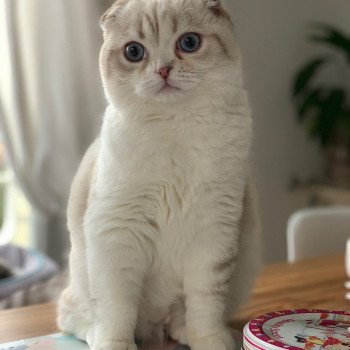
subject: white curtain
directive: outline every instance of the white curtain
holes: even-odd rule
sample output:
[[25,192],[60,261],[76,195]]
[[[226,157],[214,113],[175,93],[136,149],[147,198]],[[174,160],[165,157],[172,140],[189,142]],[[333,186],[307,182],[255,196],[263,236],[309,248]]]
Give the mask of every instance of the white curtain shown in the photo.
[[0,126],[12,166],[20,184],[34,208],[32,231],[35,246],[44,251],[61,263],[63,262],[68,240],[65,213],[70,184],[84,151],[97,134],[101,123],[105,104],[98,69],[98,54],[102,38],[99,26],[99,17],[112,1],[105,0],[0,0]]

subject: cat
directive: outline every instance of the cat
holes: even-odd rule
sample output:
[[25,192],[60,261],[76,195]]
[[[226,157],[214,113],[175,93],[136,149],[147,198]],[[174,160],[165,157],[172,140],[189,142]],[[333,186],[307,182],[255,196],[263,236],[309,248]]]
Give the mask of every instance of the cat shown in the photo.
[[259,264],[258,224],[250,178],[249,162],[252,137],[252,122],[247,94],[243,87],[241,60],[232,20],[219,0],[117,0],[102,18],[104,41],[100,57],[100,69],[108,104],[100,136],[87,151],[73,183],[68,208],[68,226],[71,233],[70,276],[69,284],[61,296],[58,308],[58,323],[62,331],[70,333],[85,341],[95,350],[136,350],[135,338],[146,341],[168,337],[195,350],[233,350],[235,346],[227,322],[247,295]]

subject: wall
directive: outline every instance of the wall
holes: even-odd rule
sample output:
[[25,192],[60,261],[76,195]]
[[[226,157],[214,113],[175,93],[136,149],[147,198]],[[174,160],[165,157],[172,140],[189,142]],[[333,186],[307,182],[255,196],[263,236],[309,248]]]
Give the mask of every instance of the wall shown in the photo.
[[309,140],[301,126],[297,124],[290,94],[290,86],[295,72],[305,61],[318,51],[305,40],[310,28],[309,23],[320,22],[332,23],[350,32],[350,0],[227,0],[230,11],[234,18],[238,37],[244,58],[246,85],[250,95],[255,123],[254,165],[260,196],[261,215],[263,226],[264,255],[267,262],[286,259],[286,244],[285,233],[288,216],[295,210],[307,204],[303,195],[292,193],[288,190],[289,183],[294,175],[306,178],[322,173],[325,163],[317,145]]

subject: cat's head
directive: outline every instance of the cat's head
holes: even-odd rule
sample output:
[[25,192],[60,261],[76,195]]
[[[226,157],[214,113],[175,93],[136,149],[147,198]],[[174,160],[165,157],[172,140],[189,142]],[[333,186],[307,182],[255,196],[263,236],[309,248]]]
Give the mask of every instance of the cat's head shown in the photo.
[[117,0],[102,18],[102,25],[105,40],[100,57],[100,67],[107,96],[111,103],[120,107],[132,104],[141,106],[147,104],[160,105],[174,105],[189,99],[207,98],[235,85],[235,73],[239,68],[239,58],[233,34],[233,26],[228,14],[223,8],[220,0]]

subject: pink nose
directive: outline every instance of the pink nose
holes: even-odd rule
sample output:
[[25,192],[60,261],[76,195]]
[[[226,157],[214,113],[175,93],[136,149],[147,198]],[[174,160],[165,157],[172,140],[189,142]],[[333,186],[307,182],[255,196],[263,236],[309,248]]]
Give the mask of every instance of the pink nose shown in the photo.
[[163,67],[157,70],[157,71],[165,80],[169,78],[170,72],[173,68],[174,67],[168,66],[164,67]]

